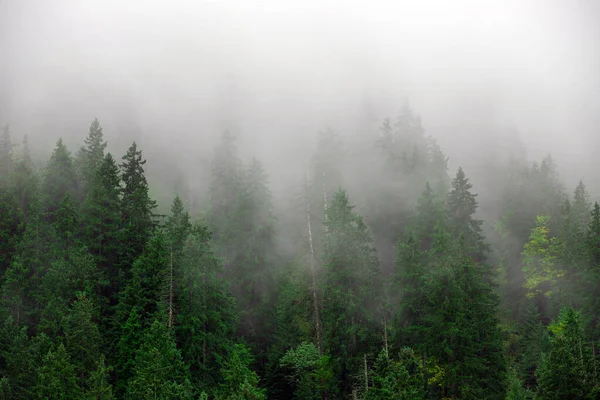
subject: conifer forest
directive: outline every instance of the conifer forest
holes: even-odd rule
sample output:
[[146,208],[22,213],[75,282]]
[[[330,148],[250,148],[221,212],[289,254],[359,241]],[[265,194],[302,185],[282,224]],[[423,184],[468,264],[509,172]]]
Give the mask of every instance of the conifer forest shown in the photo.
[[0,400],[600,400],[600,186],[597,154],[600,147],[600,1],[361,0],[194,0],[52,0],[0,0]]

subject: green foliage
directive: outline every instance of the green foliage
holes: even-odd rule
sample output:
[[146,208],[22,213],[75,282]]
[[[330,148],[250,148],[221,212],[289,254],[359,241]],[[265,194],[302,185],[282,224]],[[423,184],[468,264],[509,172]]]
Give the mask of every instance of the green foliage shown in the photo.
[[112,400],[113,398],[112,385],[109,383],[111,368],[106,365],[104,355],[101,355],[97,363],[97,368],[90,373],[87,383],[86,399],[91,400]]
[[180,351],[176,347],[175,340],[172,330],[159,320],[155,320],[144,336],[140,347],[136,353],[132,377],[129,382],[125,398],[130,399],[192,399],[192,391],[187,368],[182,360]]
[[548,327],[550,334],[551,350],[543,355],[540,365],[536,374],[539,383],[536,398],[543,399],[587,399],[594,391],[597,380],[594,355],[589,347],[587,338],[584,334],[580,314],[572,309],[568,308],[562,310],[558,320]]
[[205,226],[198,226],[193,229],[183,249],[181,291],[175,330],[178,342],[182,349],[183,359],[190,367],[192,380],[195,387],[211,389],[215,387],[221,379],[220,375],[221,361],[231,350],[233,344],[236,321],[235,302],[228,290],[228,286],[221,276],[222,272],[221,260],[216,257],[210,241],[210,234]]
[[394,360],[389,357],[388,353],[385,349],[380,352],[375,363],[372,380],[373,384],[365,394],[365,399],[381,399],[414,400],[426,398],[423,388],[423,373],[420,362],[414,353],[411,348],[402,348],[399,354],[399,360]]
[[129,279],[128,271],[133,262],[143,251],[155,225],[154,215],[153,211],[156,207],[156,202],[150,198],[148,185],[143,168],[146,162],[142,155],[142,151],[137,149],[137,144],[134,142],[123,157],[123,161],[121,165],[123,186],[121,192],[121,232],[119,239],[121,243],[120,250],[120,264],[122,279]]
[[329,367],[330,362],[327,356],[321,356],[317,348],[313,343],[303,342],[296,347],[287,351],[280,361],[280,365],[287,373],[286,379],[294,386],[294,398],[306,400],[311,399],[319,399],[324,395],[329,381],[334,377]]
[[39,371],[38,384],[35,391],[37,399],[53,399],[76,400],[81,398],[82,394],[81,388],[78,386],[75,369],[71,363],[67,352],[63,344],[60,344],[56,350],[50,350],[44,358],[43,363]]
[[99,358],[102,347],[102,339],[97,325],[93,319],[96,313],[92,301],[83,294],[80,294],[77,300],[72,304],[70,312],[65,318],[63,322],[63,326],[65,341],[65,346],[70,356],[79,380],[79,385],[83,388],[88,378],[88,374],[93,371],[96,364]]
[[258,388],[259,376],[249,368],[252,362],[252,358],[247,348],[241,344],[235,344],[231,349],[224,361],[221,373],[223,377],[223,381],[216,396],[217,399],[228,400],[262,400],[266,398],[265,394],[265,390]]
[[564,274],[560,267],[559,258],[563,251],[564,245],[558,238],[551,236],[549,225],[550,217],[545,215],[541,215],[537,217],[536,226],[531,232],[528,242],[523,246],[523,268],[526,278],[524,287],[529,290],[528,296],[531,297],[537,294],[543,294],[547,296],[552,295],[552,289]]
[[45,175],[43,180],[41,193],[44,201],[44,209],[47,215],[48,222],[52,223],[56,221],[59,217],[55,214],[60,207],[61,203],[68,193],[72,198],[77,198],[78,182],[76,173],[71,154],[60,138],[47,165]]
[[[344,374],[348,372],[352,359],[374,350],[380,342],[379,317],[382,311],[379,307],[382,293],[379,271],[379,262],[368,230],[361,216],[353,212],[346,192],[341,189],[335,193],[327,209],[324,244],[325,248],[323,263],[325,267],[324,276],[322,305],[323,337],[326,351],[339,365]],[[349,388],[350,382],[348,381],[343,384]]]

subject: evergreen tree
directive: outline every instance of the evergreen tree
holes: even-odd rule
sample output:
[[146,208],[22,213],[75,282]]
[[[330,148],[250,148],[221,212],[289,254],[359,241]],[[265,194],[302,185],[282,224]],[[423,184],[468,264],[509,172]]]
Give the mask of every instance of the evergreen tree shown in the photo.
[[104,355],[101,355],[97,364],[97,369],[91,372],[87,384],[86,399],[91,400],[112,400],[113,398],[112,386],[109,382],[111,368],[106,366]]
[[0,188],[8,186],[9,181],[13,168],[13,144],[11,139],[10,128],[7,124],[2,130],[2,134],[0,136]]
[[83,230],[87,247],[96,258],[102,270],[106,272],[109,277],[115,277],[118,271],[116,267],[118,260],[116,256],[120,247],[118,243],[120,226],[120,182],[118,166],[109,152],[104,159],[95,174],[91,190],[84,201],[82,214]]
[[30,154],[26,135],[23,141],[23,153],[22,158],[16,162],[12,176],[11,183],[11,190],[17,203],[19,218],[22,224],[26,224],[31,214],[36,211],[33,208],[39,196],[39,180]]
[[490,250],[489,245],[485,244],[482,229],[483,221],[473,218],[478,206],[476,198],[476,194],[471,193],[472,185],[466,177],[462,168],[460,167],[457,172],[456,176],[452,182],[452,189],[448,195],[448,219],[450,226],[450,232],[456,237],[463,235],[464,242],[466,253],[471,255],[477,261],[483,261],[484,257],[484,253]]
[[156,203],[149,196],[149,189],[143,167],[147,161],[142,156],[142,151],[138,149],[135,141],[129,148],[121,165],[123,186],[120,206],[122,231],[120,237],[121,246],[120,259],[120,272],[126,281],[129,277],[129,269],[135,260],[143,251],[155,225],[153,210],[156,208]]
[[82,193],[84,199],[92,189],[96,175],[98,170],[104,162],[105,154],[104,154],[107,144],[103,137],[103,131],[97,118],[96,117],[90,126],[88,135],[85,140],[85,145],[81,148],[77,157],[77,161],[80,178]]
[[59,139],[47,165],[44,179],[42,183],[42,193],[44,204],[44,209],[47,215],[48,222],[53,223],[59,218],[55,214],[60,207],[61,203],[68,193],[72,199],[77,199],[78,182],[71,154],[61,139]]
[[192,225],[190,221],[190,217],[188,213],[184,211],[183,204],[179,196],[176,196],[171,207],[171,214],[168,218],[166,225],[166,233],[168,238],[169,250],[168,292],[168,325],[172,328],[175,318],[175,310],[176,306],[179,302],[180,288],[182,280],[182,262],[184,247],[187,239],[192,229]]
[[536,398],[543,399],[587,399],[593,393],[595,383],[597,379],[593,365],[595,360],[583,331],[580,314],[570,308],[562,310],[558,320],[548,327],[551,334],[551,351],[545,354],[536,373],[539,384]]
[[523,386],[529,389],[534,389],[537,384],[535,373],[537,369],[543,349],[544,327],[541,322],[541,316],[534,301],[529,301],[525,315],[520,327],[521,335],[518,345],[519,353],[518,366],[519,376],[523,381]]
[[503,350],[503,342],[496,315],[498,301],[485,276],[485,270],[468,257],[451,258],[430,273],[425,282],[424,290],[427,300],[423,320],[423,340],[427,356],[433,358],[444,376],[438,384],[441,397],[503,399],[506,393],[505,380],[506,367]]
[[208,226],[214,234],[219,253],[224,256],[227,265],[234,263],[238,254],[237,247],[239,234],[238,220],[242,180],[242,166],[237,154],[235,139],[230,132],[226,131],[222,135],[220,144],[216,148],[212,163],[212,173],[209,191],[210,211],[207,218]]
[[81,389],[78,385],[74,366],[71,363],[67,352],[63,344],[60,344],[56,350],[50,350],[44,358],[43,364],[39,372],[38,383],[36,390],[36,398],[41,399],[53,399],[76,400],[80,399],[82,394]]
[[275,284],[274,258],[275,248],[275,219],[272,213],[271,194],[268,188],[267,177],[259,161],[254,158],[244,177],[240,220],[242,225],[240,253],[236,263],[232,264],[229,275],[237,301],[240,318],[239,332],[254,342],[259,353],[264,353],[269,332],[269,316],[273,311],[271,307]]
[[126,399],[161,399],[165,400],[172,399],[193,399],[192,390],[188,375],[187,367],[183,362],[180,352],[177,348],[172,330],[159,320],[155,320],[149,328],[143,339],[140,347],[136,354],[133,375],[129,382],[126,395]]
[[259,379],[258,375],[249,368],[252,361],[250,353],[246,347],[241,344],[236,344],[230,351],[221,370],[223,381],[215,398],[222,400],[265,400],[265,390],[258,387]]
[[386,350],[382,350],[379,355],[375,364],[373,374],[373,385],[365,394],[365,399],[377,399],[414,400],[426,398],[423,389],[423,374],[420,362],[414,353],[411,348],[403,348],[400,352],[400,360],[397,361],[390,358]]
[[94,371],[94,368],[99,359],[102,346],[102,339],[97,325],[93,320],[95,313],[94,306],[92,302],[81,293],[77,300],[72,304],[71,309],[63,322],[65,341],[65,346],[75,368],[80,387],[84,387],[90,376],[89,374]]
[[326,223],[324,265],[326,269],[324,279],[323,320],[324,338],[328,352],[338,364],[343,391],[349,391],[351,383],[346,377],[355,362],[367,352],[372,352],[374,347],[381,337],[379,326],[380,318],[381,284],[379,280],[379,263],[370,236],[361,216],[353,212],[346,193],[341,189],[334,195],[326,215]]
[[185,363],[190,366],[191,376],[194,387],[206,389],[214,389],[220,380],[219,372],[221,367],[221,361],[231,349],[233,343],[236,323],[235,302],[229,292],[227,283],[221,278],[222,270],[221,261],[216,257],[210,241],[210,234],[205,226],[197,226],[193,230],[185,245],[182,262],[182,277],[179,310],[177,317],[176,334]]

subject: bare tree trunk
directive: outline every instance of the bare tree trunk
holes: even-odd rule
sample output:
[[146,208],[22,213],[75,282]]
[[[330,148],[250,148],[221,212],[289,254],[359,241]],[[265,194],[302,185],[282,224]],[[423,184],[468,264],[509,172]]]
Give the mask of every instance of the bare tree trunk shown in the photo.
[[310,214],[310,200],[308,196],[308,176],[305,183],[306,205],[306,210],[307,224],[311,257],[310,267],[311,267],[312,290],[315,325],[315,330],[317,346],[320,354],[322,354],[321,333],[321,327],[317,289],[316,280],[316,258],[313,241]]
[[364,369],[365,387],[365,392],[367,392],[369,387],[368,374],[367,359],[366,352],[364,355]]
[[388,347],[388,343],[387,326],[387,320],[385,316],[384,317],[384,336],[383,334],[385,353],[386,351],[386,357],[387,357],[389,353],[387,352],[389,351]]
[[592,354],[592,358],[594,365],[594,379],[595,385],[598,385],[598,379],[597,381],[598,375],[597,370],[596,355],[594,341],[592,338],[592,349],[593,353]]
[[173,267],[174,269],[173,262],[173,251],[172,246],[171,244],[170,251],[170,271],[169,294],[169,308],[168,325],[169,327],[173,327],[174,312],[173,311],[173,298],[174,284],[173,280],[174,278]]

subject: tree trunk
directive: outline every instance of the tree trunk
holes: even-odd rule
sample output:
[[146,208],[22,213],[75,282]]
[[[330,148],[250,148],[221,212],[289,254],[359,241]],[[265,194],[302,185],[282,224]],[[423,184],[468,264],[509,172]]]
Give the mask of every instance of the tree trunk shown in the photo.
[[308,195],[308,181],[305,185],[306,201],[306,210],[308,234],[311,257],[310,267],[311,267],[312,290],[315,326],[315,331],[317,346],[319,354],[323,355],[321,341],[321,328],[318,297],[316,279],[316,258],[313,241],[310,214],[310,201]]
[[170,271],[169,294],[169,308],[168,325],[170,328],[173,327],[173,293],[174,287],[173,276],[173,253],[172,246],[171,244],[170,253]]

